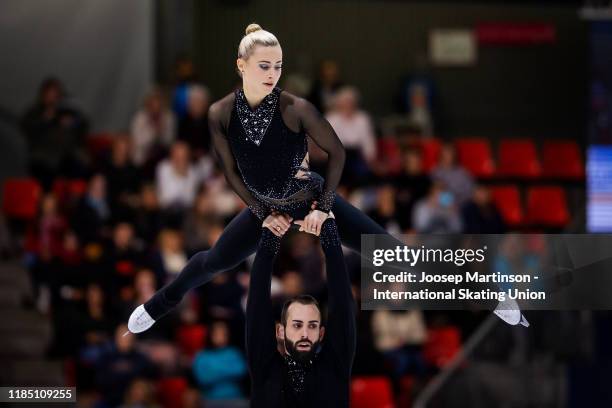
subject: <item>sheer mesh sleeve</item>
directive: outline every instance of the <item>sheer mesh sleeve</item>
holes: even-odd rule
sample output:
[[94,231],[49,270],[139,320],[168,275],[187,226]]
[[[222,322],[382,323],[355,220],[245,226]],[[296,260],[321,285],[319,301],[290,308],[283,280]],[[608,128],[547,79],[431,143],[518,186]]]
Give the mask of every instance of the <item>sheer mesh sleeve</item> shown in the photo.
[[317,209],[326,212],[330,211],[334,201],[336,189],[340,180],[344,166],[345,158],[345,152],[343,146],[332,127],[319,111],[309,102],[299,97],[296,103],[297,110],[300,120],[300,125],[305,132],[311,137],[320,148],[328,154],[328,158],[324,185],[321,194],[316,198],[317,202]]
[[[209,110],[209,125],[213,149],[218,162],[230,186],[247,205],[254,214],[262,221],[269,215],[271,211],[265,204],[258,200],[250,193],[238,172],[237,166],[226,138],[226,133],[227,125],[224,124],[223,118],[229,117],[232,105],[231,103],[226,103],[222,100],[212,105]],[[223,105],[229,105],[229,109],[228,107]]]

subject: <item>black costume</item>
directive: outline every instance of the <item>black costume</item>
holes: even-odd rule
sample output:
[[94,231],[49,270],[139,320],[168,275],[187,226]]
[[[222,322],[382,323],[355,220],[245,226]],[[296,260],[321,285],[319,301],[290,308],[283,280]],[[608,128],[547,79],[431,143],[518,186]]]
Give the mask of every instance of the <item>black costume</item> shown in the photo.
[[[325,212],[332,211],[344,245],[359,252],[361,247],[361,234],[388,234],[385,230],[356,208],[334,193],[341,176],[344,160],[344,149],[331,126],[309,102],[276,88],[264,98],[255,110],[250,108],[241,90],[231,93],[211,106],[209,113],[212,143],[229,184],[249,207],[240,212],[228,225],[212,249],[195,254],[177,277],[153,296],[143,307],[156,321],[178,304],[187,291],[211,280],[215,274],[235,267],[256,250],[262,231],[262,221],[275,209],[292,215],[294,220],[302,218],[308,211],[313,200],[317,201],[317,208]],[[329,156],[324,181],[320,175],[308,170],[306,156],[306,135],[312,138]]]
[[[333,205],[334,192],[340,179],[344,163],[344,148],[329,124],[307,101],[282,92],[277,87],[265,97],[255,110],[251,109],[242,90],[238,90],[235,94],[225,98],[211,107],[210,119],[213,144],[227,178],[232,187],[262,221],[274,209],[286,212],[307,201],[317,200],[319,209],[328,213]],[[310,171],[305,160],[307,152],[306,132],[329,156],[325,183],[319,174]],[[295,177],[301,169],[302,177]]]
[[335,221],[328,218],[322,225],[320,237],[326,260],[328,295],[328,318],[325,324],[325,334],[319,350],[310,361],[303,363],[288,355],[281,355],[277,350],[277,342],[275,334],[275,322],[270,295],[272,266],[279,247],[280,239],[267,229],[262,232],[251,274],[246,316],[247,328],[247,358],[252,381],[251,408],[264,407],[268,408],[283,407],[348,407],[351,369],[355,351],[356,336],[355,325],[355,313],[349,278],[344,262]]

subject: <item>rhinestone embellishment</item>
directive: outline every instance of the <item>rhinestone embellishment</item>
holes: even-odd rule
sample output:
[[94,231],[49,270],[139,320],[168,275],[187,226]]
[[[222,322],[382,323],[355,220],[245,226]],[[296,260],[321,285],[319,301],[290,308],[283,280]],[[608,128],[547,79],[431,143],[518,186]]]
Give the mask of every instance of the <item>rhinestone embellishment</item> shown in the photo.
[[274,90],[264,98],[260,104],[253,111],[248,104],[243,90],[239,89],[236,93],[236,106],[239,118],[246,135],[255,145],[259,146],[262,141],[275,112],[276,105],[279,98],[280,88],[274,88]]

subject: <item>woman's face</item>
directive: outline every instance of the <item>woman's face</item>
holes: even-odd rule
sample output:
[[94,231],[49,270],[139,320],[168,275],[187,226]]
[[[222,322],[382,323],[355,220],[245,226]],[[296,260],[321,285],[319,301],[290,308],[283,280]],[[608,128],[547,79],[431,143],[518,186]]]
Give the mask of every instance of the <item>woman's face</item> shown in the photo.
[[239,58],[237,61],[237,65],[242,74],[244,87],[257,96],[264,96],[270,93],[279,81],[281,75],[282,65],[282,50],[280,46],[256,46],[252,55],[246,60]]

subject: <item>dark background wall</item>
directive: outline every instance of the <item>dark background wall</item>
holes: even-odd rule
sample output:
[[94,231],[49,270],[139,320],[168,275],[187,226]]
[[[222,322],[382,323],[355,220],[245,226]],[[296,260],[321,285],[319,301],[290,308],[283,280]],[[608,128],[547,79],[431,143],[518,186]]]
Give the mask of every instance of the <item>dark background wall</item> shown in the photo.
[[[585,130],[586,73],[587,67],[586,24],[580,20],[574,6],[548,4],[530,5],[507,5],[482,2],[466,4],[462,3],[378,1],[374,2],[305,0],[280,1],[268,0],[227,2],[207,0],[193,2],[193,20],[184,23],[193,25],[193,44],[176,45],[176,52],[191,51],[199,67],[202,79],[211,89],[216,98],[224,96],[238,80],[234,70],[237,46],[248,23],[256,22],[277,35],[284,49],[284,75],[298,70],[314,72],[317,62],[324,58],[333,58],[339,62],[344,80],[357,86],[362,90],[364,106],[378,117],[395,111],[394,97],[402,77],[415,69],[417,56],[426,55],[428,32],[434,28],[470,28],[481,22],[537,22],[552,23],[557,28],[557,44],[528,47],[479,47],[477,65],[466,68],[434,68],[430,71],[439,91],[440,111],[439,127],[443,136],[468,136],[472,135],[583,138]],[[158,71],[162,78],[168,73]]]

